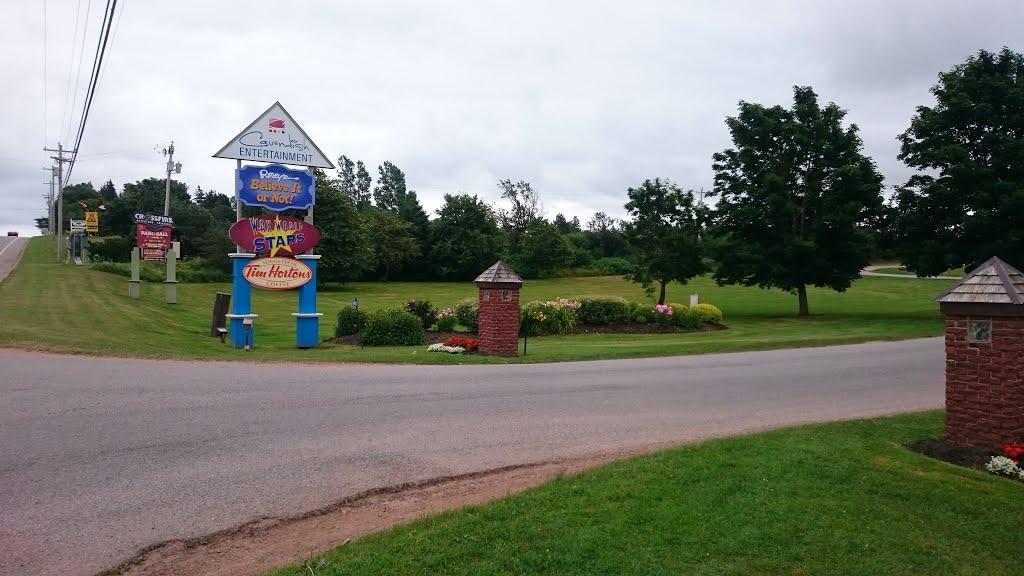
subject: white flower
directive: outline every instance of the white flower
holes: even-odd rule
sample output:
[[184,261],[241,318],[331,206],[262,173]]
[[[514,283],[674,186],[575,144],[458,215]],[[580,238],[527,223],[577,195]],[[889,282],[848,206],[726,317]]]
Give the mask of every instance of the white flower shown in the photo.
[[457,347],[447,346],[441,343],[431,344],[433,345],[428,346],[428,351],[434,352],[438,352],[454,354],[460,354],[465,352],[464,348],[456,346]]
[[991,458],[989,462],[985,466],[986,470],[996,474],[1000,474],[1010,476],[1016,476],[1024,478],[1024,471],[1015,464],[1011,459],[1004,456],[996,456]]

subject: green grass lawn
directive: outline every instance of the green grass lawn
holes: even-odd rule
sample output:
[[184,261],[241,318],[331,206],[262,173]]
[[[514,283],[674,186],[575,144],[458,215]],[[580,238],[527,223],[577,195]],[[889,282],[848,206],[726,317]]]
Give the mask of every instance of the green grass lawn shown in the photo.
[[[0,287],[1,345],[60,352],[164,358],[433,363],[440,364],[561,361],[674,355],[826,345],[942,335],[943,321],[932,298],[947,288],[951,281],[863,278],[844,294],[813,288],[809,290],[811,317],[797,318],[797,297],[780,291],[732,286],[718,288],[709,277],[698,278],[686,286],[670,285],[669,301],[687,302],[690,292],[722,308],[728,330],[685,334],[625,335],[582,335],[531,339],[527,357],[506,359],[474,355],[456,356],[426,352],[425,347],[395,348],[365,348],[324,344],[316,349],[299,351],[294,348],[295,323],[290,313],[297,311],[297,293],[253,290],[253,311],[261,315],[256,322],[256,350],[244,353],[207,336],[216,291],[231,292],[228,284],[178,284],[178,305],[165,305],[163,284],[143,283],[141,300],[128,299],[127,279],[81,266],[54,264],[52,238],[44,237],[31,240],[20,266]],[[319,293],[321,338],[332,335],[335,313],[357,296],[364,310],[397,306],[411,298],[427,298],[441,308],[478,293],[473,283],[435,283],[369,282],[329,288]],[[527,280],[522,292],[522,301],[591,295],[618,295],[634,300],[647,300],[641,288],[616,277]]]
[[[889,418],[800,427],[685,446],[604,466],[578,476],[558,478],[523,493],[484,505],[434,516],[359,540],[307,562],[318,576],[549,574],[553,575],[832,575],[1016,575],[1024,573],[1024,532],[1024,484],[933,460],[903,448],[909,442],[943,435],[942,412],[929,412]],[[309,575],[305,566],[290,566],[271,573],[275,576]]]
[[[916,276],[914,273],[898,265],[894,265],[877,268],[872,272],[891,274],[895,274],[909,276]],[[957,269],[950,269],[938,275],[939,276],[962,277],[967,273],[961,268]]]

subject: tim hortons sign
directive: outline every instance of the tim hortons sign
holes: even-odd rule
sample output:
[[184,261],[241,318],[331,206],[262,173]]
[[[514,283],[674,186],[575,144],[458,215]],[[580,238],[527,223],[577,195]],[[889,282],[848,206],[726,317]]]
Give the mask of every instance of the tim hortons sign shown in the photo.
[[315,227],[301,219],[277,215],[259,215],[238,220],[229,230],[229,236],[234,243],[257,254],[266,254],[273,256],[286,253],[292,255],[301,254],[314,248],[320,242],[320,233]]
[[312,269],[305,263],[291,258],[281,257],[267,257],[252,260],[243,269],[243,276],[252,286],[269,290],[286,290],[298,288],[312,280],[313,274]]

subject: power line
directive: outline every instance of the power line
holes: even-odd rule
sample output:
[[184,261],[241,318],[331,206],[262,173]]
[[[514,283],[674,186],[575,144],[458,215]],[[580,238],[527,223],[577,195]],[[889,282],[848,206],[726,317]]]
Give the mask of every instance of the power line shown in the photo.
[[102,61],[104,57],[111,32],[113,17],[113,11],[116,10],[117,0],[108,0],[101,29],[101,38],[102,42],[97,44],[98,53],[95,59],[87,98],[84,105],[82,117],[75,143],[72,156],[67,175],[69,180],[75,164],[75,158],[78,152],[96,89],[98,85],[99,72],[102,68]]
[[[77,99],[79,91],[82,59],[84,55],[84,46],[87,34],[89,20],[88,19],[91,12],[91,0],[88,0],[84,26],[81,41],[79,52],[79,60],[76,72],[75,88],[72,101],[71,112],[73,114],[77,104]],[[65,141],[67,141],[71,131],[70,122],[67,127],[67,131],[65,135]]]
[[48,50],[47,27],[47,1],[43,0],[43,17],[44,69],[44,75],[43,79],[44,89],[44,144],[48,139]]
[[[119,24],[124,12],[126,8],[127,0],[122,0],[121,7],[120,11],[118,13],[116,22],[114,24],[114,29],[113,34],[111,38],[111,46],[116,39],[117,33],[119,29]],[[100,81],[104,77],[106,68],[101,70]]]
[[70,116],[74,113],[69,108],[69,104],[71,99],[70,92],[71,79],[74,68],[75,41],[78,36],[79,19],[80,15],[81,0],[78,0],[76,15],[75,26],[71,44],[72,48],[72,52],[69,62],[69,68],[66,86],[66,90],[61,123],[58,132],[58,139],[60,134],[65,132],[65,124],[70,121]]

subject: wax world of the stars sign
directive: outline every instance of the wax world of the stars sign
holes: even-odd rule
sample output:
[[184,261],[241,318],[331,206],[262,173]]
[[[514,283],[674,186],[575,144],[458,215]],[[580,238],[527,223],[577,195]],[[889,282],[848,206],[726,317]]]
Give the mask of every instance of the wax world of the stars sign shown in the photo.
[[246,205],[263,207],[273,211],[280,211],[288,209],[307,209],[315,203],[315,178],[304,170],[298,170],[275,164],[263,166],[248,165],[236,170],[236,190],[240,201]]
[[304,253],[315,247],[320,242],[320,233],[314,226],[298,218],[276,215],[258,215],[239,220],[229,229],[229,236],[235,244],[254,253],[275,256],[286,253],[292,255]]

